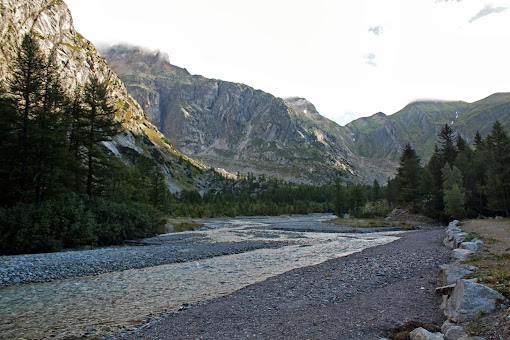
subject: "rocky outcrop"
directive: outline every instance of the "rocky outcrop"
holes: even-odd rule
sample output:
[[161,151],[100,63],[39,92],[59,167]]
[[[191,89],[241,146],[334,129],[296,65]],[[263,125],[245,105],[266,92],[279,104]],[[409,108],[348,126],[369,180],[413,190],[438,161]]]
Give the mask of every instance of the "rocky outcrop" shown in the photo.
[[[105,145],[116,155],[127,159],[127,154],[138,153],[143,153],[157,161],[166,175],[167,184],[174,190],[179,190],[183,188],[198,188],[202,186],[200,179],[190,181],[183,168],[175,161],[181,155],[149,119],[144,111],[128,92],[124,84],[92,44],[74,29],[71,14],[63,0],[1,0],[0,8],[0,81],[5,80],[9,73],[8,66],[16,54],[23,37],[27,32],[31,32],[37,38],[43,52],[47,55],[54,55],[60,70],[61,78],[67,89],[72,92],[75,87],[83,87],[90,76],[94,75],[101,80],[108,79],[117,110],[117,119],[123,124],[124,132],[115,138],[113,142]],[[202,166],[198,163],[192,161],[198,167]]]

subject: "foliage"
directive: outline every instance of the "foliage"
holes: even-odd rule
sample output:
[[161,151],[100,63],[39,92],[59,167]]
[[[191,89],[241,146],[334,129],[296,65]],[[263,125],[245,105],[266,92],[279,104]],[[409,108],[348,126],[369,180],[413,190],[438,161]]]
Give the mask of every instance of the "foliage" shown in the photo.
[[65,247],[114,244],[130,238],[146,237],[165,231],[161,211],[167,209],[173,198],[164,184],[163,176],[156,163],[141,156],[133,160],[136,166],[130,167],[108,152],[103,143],[109,141],[117,133],[119,124],[114,120],[115,111],[109,92],[108,83],[91,76],[83,91],[77,90],[72,96],[64,91],[52,56],[45,58],[39,49],[36,38],[28,33],[24,38],[17,55],[10,66],[11,73],[5,87],[0,90],[0,253],[16,253],[58,250]]
[[474,217],[479,215],[498,214],[509,216],[510,212],[510,139],[497,120],[485,141],[478,132],[474,137],[474,150],[459,135],[455,136],[451,127],[445,125],[438,134],[438,143],[435,147],[432,156],[426,166],[422,169],[408,144],[402,155],[395,179],[389,180],[387,190],[387,197],[390,203],[415,202],[420,202],[422,211],[432,217],[443,219],[453,218]]

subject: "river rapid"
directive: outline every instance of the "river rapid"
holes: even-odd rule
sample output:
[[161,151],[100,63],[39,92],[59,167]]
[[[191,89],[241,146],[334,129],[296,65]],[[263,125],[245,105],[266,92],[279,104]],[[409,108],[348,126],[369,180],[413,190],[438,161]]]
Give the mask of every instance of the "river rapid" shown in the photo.
[[[109,252],[124,251],[123,256],[140,256],[140,252],[153,252],[155,247],[183,252],[207,252],[210,247],[246,244],[268,245],[266,247],[225,255],[204,256],[200,259],[111,272],[95,275],[54,280],[49,282],[21,284],[0,288],[0,339],[37,339],[48,337],[59,339],[86,336],[96,338],[130,329],[164,313],[172,313],[189,304],[194,304],[229,293],[251,284],[299,267],[312,265],[396,240],[399,232],[391,231],[367,233],[354,233],[321,221],[332,216],[313,215],[269,218],[243,218],[207,221],[205,230],[182,233],[191,240],[187,248],[176,248],[171,234],[153,238],[145,246],[108,248]],[[0,269],[8,263],[10,267],[16,259],[12,257],[0,257]],[[129,251],[135,248],[136,252],[131,255]],[[65,256],[74,256],[72,251]]]

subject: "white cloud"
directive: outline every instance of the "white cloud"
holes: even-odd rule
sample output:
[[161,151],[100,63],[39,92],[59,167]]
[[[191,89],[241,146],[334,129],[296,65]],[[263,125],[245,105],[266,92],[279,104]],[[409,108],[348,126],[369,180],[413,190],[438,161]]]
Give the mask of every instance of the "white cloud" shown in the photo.
[[491,4],[487,5],[468,21],[471,23],[481,18],[489,15],[492,14],[500,13],[506,10],[508,8],[504,7],[493,7]]
[[377,36],[382,34],[383,32],[383,27],[381,26],[373,26],[371,27],[367,30]]
[[378,65],[375,62],[376,55],[373,53],[369,53],[365,55],[365,63],[371,66],[377,67],[376,66]]

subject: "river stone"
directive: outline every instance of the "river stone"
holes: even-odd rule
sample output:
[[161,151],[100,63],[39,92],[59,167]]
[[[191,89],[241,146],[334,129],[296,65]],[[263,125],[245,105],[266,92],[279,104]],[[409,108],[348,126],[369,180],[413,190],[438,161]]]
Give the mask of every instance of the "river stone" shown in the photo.
[[445,337],[446,340],[457,340],[467,335],[464,331],[462,326],[454,325],[450,327],[449,328],[447,332],[446,332],[444,337]]
[[421,327],[414,330],[410,333],[410,339],[413,340],[440,340],[444,339],[444,337],[442,333],[432,333]]
[[460,248],[462,249],[466,249],[475,252],[479,249],[479,246],[474,242],[463,242],[460,244]]
[[475,283],[471,281],[462,279],[457,284],[452,295],[448,300],[446,312],[449,319],[455,322],[466,322],[474,319],[481,313],[490,313],[494,311],[498,300],[503,300],[504,298],[501,294],[492,289],[481,284]]
[[439,286],[449,286],[447,285],[455,284],[458,280],[462,279],[469,274],[477,270],[477,267],[459,263],[460,262],[454,262],[449,264],[441,265],[438,275],[438,282]]
[[456,261],[466,261],[469,255],[473,253],[473,251],[466,249],[454,249],[453,252],[453,260]]

